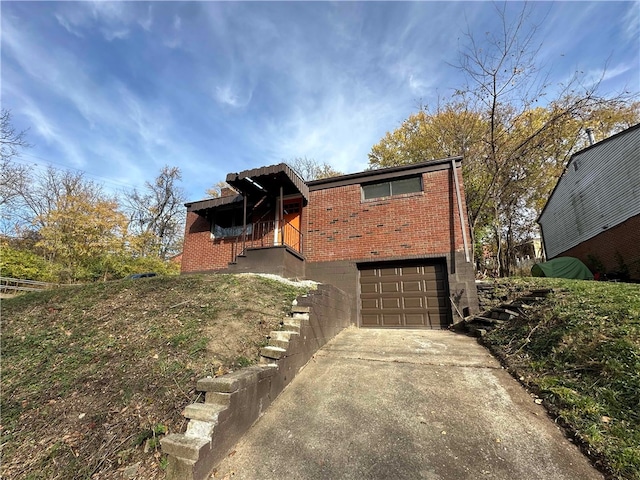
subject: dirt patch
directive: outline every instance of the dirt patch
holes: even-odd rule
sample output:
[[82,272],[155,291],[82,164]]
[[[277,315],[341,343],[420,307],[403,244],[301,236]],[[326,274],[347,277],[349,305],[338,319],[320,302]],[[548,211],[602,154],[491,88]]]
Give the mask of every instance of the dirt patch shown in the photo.
[[148,479],[163,478],[166,461],[159,448],[159,437],[170,432],[183,432],[187,423],[180,413],[186,405],[199,399],[194,384],[202,376],[219,374],[255,363],[270,331],[278,328],[293,299],[308,289],[254,276],[210,275],[120,281],[36,293],[2,301],[2,478],[57,479],[85,478],[102,479],[140,478]]

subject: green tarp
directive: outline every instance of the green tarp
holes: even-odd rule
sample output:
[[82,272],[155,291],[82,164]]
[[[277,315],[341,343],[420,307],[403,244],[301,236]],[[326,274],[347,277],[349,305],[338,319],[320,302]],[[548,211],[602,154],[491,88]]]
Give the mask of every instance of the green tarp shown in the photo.
[[586,266],[579,259],[571,257],[559,257],[546,262],[537,264],[531,268],[531,274],[535,277],[544,277],[561,278],[574,279],[593,280],[594,276]]

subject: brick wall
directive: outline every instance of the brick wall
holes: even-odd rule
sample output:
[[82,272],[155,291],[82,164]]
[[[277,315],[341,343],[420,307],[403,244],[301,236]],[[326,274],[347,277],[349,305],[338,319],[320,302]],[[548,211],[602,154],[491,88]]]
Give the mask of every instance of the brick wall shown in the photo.
[[[363,200],[359,184],[310,191],[309,203],[302,210],[301,227],[304,237],[304,254],[307,264],[342,261],[366,261],[387,260],[395,258],[448,258],[452,260],[463,250],[463,242],[454,184],[450,167],[423,173],[423,192],[407,194],[372,200]],[[234,239],[211,239],[209,221],[193,212],[188,212],[182,266],[182,273],[226,269],[231,260]],[[461,170],[456,169],[460,183],[463,202],[464,198]],[[449,268],[450,274],[457,272],[453,261]]]
[[201,271],[219,270],[227,268],[232,258],[232,249],[235,238],[212,239],[210,232],[210,222],[203,217],[193,212],[188,212],[186,222],[181,269],[182,273]]
[[589,240],[582,243],[557,256],[569,256],[578,258],[584,263],[595,273],[597,269],[595,260],[603,265],[605,273],[619,272],[621,268],[620,262],[622,261],[629,271],[630,279],[640,281],[640,215],[636,215],[618,225],[603,232]]
[[[309,263],[344,260],[373,260],[394,257],[445,255],[464,250],[454,185],[450,168],[423,174],[423,192],[362,201],[360,185],[354,185],[311,191],[308,205],[304,208],[302,221],[305,234],[305,255]],[[462,189],[461,171],[457,170]]]

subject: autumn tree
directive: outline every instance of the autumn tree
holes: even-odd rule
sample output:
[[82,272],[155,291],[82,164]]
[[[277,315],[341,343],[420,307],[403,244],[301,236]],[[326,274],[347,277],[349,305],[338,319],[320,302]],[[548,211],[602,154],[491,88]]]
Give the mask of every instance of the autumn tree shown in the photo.
[[523,7],[512,21],[508,16],[508,3],[495,6],[501,28],[479,39],[469,32],[459,54],[458,69],[464,74],[465,82],[450,99],[433,111],[423,108],[373,147],[369,156],[370,166],[377,167],[456,155],[465,155],[463,169],[469,217],[475,242],[491,239],[495,245],[501,274],[510,274],[516,245],[533,234],[536,216],[571,154],[584,145],[582,132],[600,117],[601,134],[615,133],[637,117],[624,94],[607,99],[598,94],[599,82],[585,84],[579,73],[565,85],[552,85],[547,74],[538,68],[537,57],[541,44],[536,41],[537,27],[529,24],[528,7]]
[[219,181],[211,187],[206,190],[205,192],[208,198],[219,198],[222,194],[223,189],[230,188],[232,188],[229,184],[224,181]]
[[184,231],[185,211],[184,207],[185,197],[182,188],[178,185],[182,178],[179,168],[165,166],[153,182],[145,182],[145,188],[141,191],[136,190],[125,195],[126,210],[129,214],[130,222],[129,226],[130,232],[136,239],[137,251],[141,256],[156,255],[163,259],[179,252],[181,248]]
[[37,245],[45,251],[49,260],[63,265],[63,281],[71,281],[86,280],[90,271],[97,271],[106,276],[110,260],[124,253],[126,246],[127,217],[119,211],[117,201],[110,198],[98,198],[85,192],[77,194],[64,194],[57,201],[55,207],[48,211],[38,220],[43,226],[39,229],[40,240]]
[[[483,41],[479,41],[471,32],[466,33],[467,44],[459,51],[458,69],[464,74],[467,83],[457,92],[472,108],[483,115],[487,127],[483,136],[484,152],[478,159],[489,176],[470,215],[472,223],[477,223],[482,211],[491,212],[485,218],[491,218],[500,274],[507,275],[511,273],[515,245],[531,233],[536,214],[525,197],[525,192],[535,191],[537,172],[557,179],[572,148],[559,157],[551,155],[549,149],[553,132],[567,131],[567,125],[595,110],[614,109],[624,104],[629,97],[623,94],[608,99],[599,94],[599,82],[588,82],[579,71],[565,84],[551,85],[548,73],[540,70],[537,59],[542,43],[537,40],[537,26],[529,22],[529,7],[525,5],[512,19],[509,14],[510,4],[495,5],[500,27],[496,32],[487,32]],[[546,113],[537,107],[544,103]],[[527,228],[515,228],[518,222]],[[525,217],[530,221],[521,221],[519,217]]]

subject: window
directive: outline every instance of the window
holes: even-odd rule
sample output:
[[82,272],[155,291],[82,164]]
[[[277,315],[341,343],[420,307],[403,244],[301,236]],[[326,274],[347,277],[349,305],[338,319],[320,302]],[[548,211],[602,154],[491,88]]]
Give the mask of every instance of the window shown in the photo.
[[[212,228],[212,233],[214,238],[236,237],[241,235],[243,230],[243,225],[236,226],[224,227],[214,224]],[[250,235],[252,232],[252,224],[247,224],[247,235]]]
[[370,199],[389,196],[420,192],[422,191],[422,184],[421,177],[412,177],[401,179],[365,185],[362,186],[363,196],[365,200]]
[[[215,211],[211,224],[211,233],[214,238],[236,237],[241,235],[243,231],[243,208],[233,208],[231,209],[223,209]],[[247,235],[252,234],[252,224],[247,222]]]

